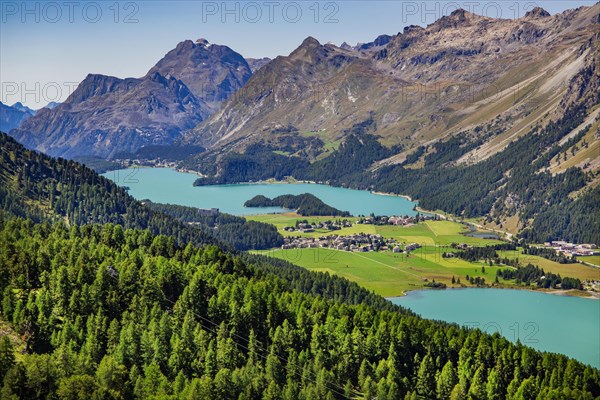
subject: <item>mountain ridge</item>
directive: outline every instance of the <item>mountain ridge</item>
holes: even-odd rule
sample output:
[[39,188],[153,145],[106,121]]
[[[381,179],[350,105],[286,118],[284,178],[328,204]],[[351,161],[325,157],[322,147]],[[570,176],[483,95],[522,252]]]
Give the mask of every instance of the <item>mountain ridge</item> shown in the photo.
[[35,148],[51,155],[66,157],[85,156],[96,156],[109,157],[118,152],[133,152],[146,145],[169,145],[184,131],[191,128],[214,111],[222,101],[237,91],[251,75],[251,70],[244,58],[226,46],[214,45],[200,39],[195,43],[189,40],[181,42],[161,59],[141,78],[120,78],[98,74],[88,74],[66,101],[53,107],[43,109],[35,116],[10,133],[29,148]]
[[143,145],[172,143],[182,130],[191,127],[209,113],[207,107],[195,97],[183,82],[172,77],[167,78],[156,72],[141,79],[131,78],[123,79],[90,73],[65,102],[52,109],[45,108],[39,111],[36,116],[28,120],[17,129],[12,131],[11,135],[30,148],[35,148],[51,155],[66,157],[85,155],[95,155],[108,157],[118,151],[134,151]]
[[[550,16],[542,9],[534,9],[522,18],[514,20],[497,20],[458,10],[425,27],[408,27],[381,46],[359,51],[349,46],[322,45],[311,36],[287,56],[278,57],[254,75],[239,94],[227,101],[219,111],[182,136],[181,141],[229,151],[240,151],[255,142],[272,142],[272,132],[282,127],[293,126],[300,135],[320,137],[325,142],[340,142],[344,139],[343,131],[374,113],[382,143],[388,146],[399,144],[409,151],[421,145],[443,140],[465,131],[487,130],[498,116],[514,120],[497,140],[507,143],[538,123],[547,123],[543,117],[545,107],[557,108],[566,86],[559,84],[571,78],[583,65],[579,48],[594,37],[596,24],[594,16],[600,8],[598,4]],[[330,61],[330,69],[325,71],[322,64],[329,59],[340,60],[339,65]],[[301,68],[307,61],[312,63],[311,68]],[[490,155],[504,148],[496,146]],[[525,110],[530,105],[535,106],[534,110]],[[319,75],[313,72],[321,67]]]

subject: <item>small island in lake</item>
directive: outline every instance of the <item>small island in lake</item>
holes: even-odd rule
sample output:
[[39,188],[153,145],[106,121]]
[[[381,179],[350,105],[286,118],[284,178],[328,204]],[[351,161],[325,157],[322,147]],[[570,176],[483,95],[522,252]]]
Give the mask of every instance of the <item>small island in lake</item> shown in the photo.
[[258,195],[249,200],[244,203],[244,207],[280,207],[296,211],[299,215],[306,216],[350,216],[349,212],[339,210],[326,204],[321,200],[315,196],[309,193],[297,195],[286,194],[270,199],[262,195]]

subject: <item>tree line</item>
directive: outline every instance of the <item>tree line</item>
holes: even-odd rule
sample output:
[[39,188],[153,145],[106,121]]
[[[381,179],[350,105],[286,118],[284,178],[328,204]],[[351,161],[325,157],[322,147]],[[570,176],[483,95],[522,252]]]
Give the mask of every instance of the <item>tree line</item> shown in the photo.
[[497,276],[498,276],[505,280],[510,280],[515,279],[516,283],[526,286],[531,286],[531,284],[535,284],[540,288],[559,288],[567,290],[572,289],[577,289],[582,290],[583,288],[582,282],[576,278],[566,277],[562,278],[559,274],[554,274],[550,272],[546,272],[541,268],[530,263],[523,267],[520,266],[514,269],[497,270]]
[[283,243],[283,238],[275,226],[269,224],[256,221],[247,221],[245,218],[219,212],[215,214],[207,213],[203,210],[197,208],[177,205],[156,203],[145,201],[144,204],[152,209],[175,218],[184,223],[192,225],[208,233],[220,241],[231,245],[236,249],[241,251],[252,250],[268,249],[281,246]]
[[297,195],[286,194],[278,196],[272,199],[270,199],[262,195],[258,195],[249,200],[244,203],[244,207],[280,207],[296,211],[300,216],[337,216],[346,217],[351,216],[349,212],[340,210],[326,204],[321,200],[315,196],[309,193]]

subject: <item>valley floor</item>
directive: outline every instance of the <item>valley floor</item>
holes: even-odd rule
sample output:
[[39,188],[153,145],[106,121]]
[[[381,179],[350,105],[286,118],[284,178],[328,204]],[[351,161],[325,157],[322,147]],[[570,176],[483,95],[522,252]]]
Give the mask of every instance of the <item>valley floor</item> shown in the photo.
[[[427,221],[407,227],[386,225],[382,226],[355,224],[351,227],[332,232],[318,230],[308,233],[290,232],[282,231],[285,226],[294,225],[295,221],[306,219],[310,222],[331,219],[327,217],[302,217],[293,213],[250,216],[245,218],[252,220],[271,223],[285,236],[295,236],[318,237],[331,234],[342,235],[361,233],[379,234],[386,238],[393,238],[402,243],[419,243],[422,247],[408,254],[387,251],[373,252],[352,252],[323,248],[309,248],[277,249],[255,252],[288,261],[313,271],[327,272],[347,278],[376,293],[386,297],[403,296],[407,291],[425,289],[427,283],[435,282],[444,284],[448,287],[475,287],[467,281],[466,277],[483,278],[488,286],[526,289],[535,288],[517,285],[514,281],[499,279],[499,283],[495,284],[497,270],[511,268],[504,265],[490,265],[483,262],[471,262],[458,258],[442,258],[443,252],[456,252],[455,248],[449,247],[453,243],[464,243],[474,247],[500,243],[502,241],[464,236],[470,230],[463,224],[451,221]],[[580,263],[562,264],[537,256],[523,254],[519,247],[516,251],[498,251],[499,258],[518,259],[522,265],[531,263],[540,267],[549,272],[588,281],[600,281],[600,270]],[[587,297],[597,297],[595,292],[546,290],[550,292]]]

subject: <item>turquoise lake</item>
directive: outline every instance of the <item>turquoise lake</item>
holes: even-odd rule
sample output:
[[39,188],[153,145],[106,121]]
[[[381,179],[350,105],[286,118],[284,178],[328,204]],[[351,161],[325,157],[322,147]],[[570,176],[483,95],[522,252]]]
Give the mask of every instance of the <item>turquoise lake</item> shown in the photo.
[[131,195],[139,200],[148,199],[154,202],[175,204],[203,208],[219,208],[221,212],[237,215],[279,213],[289,211],[278,207],[258,208],[247,208],[243,206],[244,202],[257,195],[264,195],[271,198],[281,195],[311,193],[329,205],[344,211],[348,211],[353,215],[368,215],[372,213],[380,215],[415,215],[414,207],[416,203],[410,201],[402,197],[373,194],[367,191],[354,190],[317,184],[284,184],[286,183],[217,185],[194,187],[193,182],[199,177],[194,174],[178,172],[168,168],[131,168],[107,172],[103,175],[121,186],[127,186]]
[[565,354],[589,365],[600,368],[600,301],[596,300],[517,290],[491,289],[452,289],[438,291],[434,290],[409,292],[407,296],[389,299],[394,303],[408,308],[426,318],[447,321],[478,328],[491,334],[497,332],[515,343],[518,338],[523,344],[544,351]]

